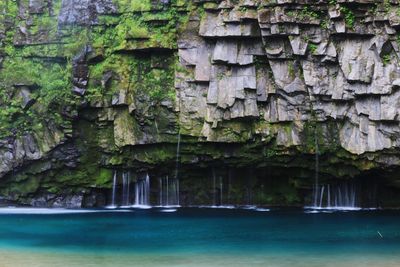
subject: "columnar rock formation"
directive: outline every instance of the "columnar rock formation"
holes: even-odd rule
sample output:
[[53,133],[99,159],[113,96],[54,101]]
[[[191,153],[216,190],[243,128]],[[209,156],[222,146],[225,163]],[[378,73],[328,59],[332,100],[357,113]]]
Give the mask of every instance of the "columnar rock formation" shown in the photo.
[[368,171],[379,170],[390,177],[391,184],[396,184],[397,178],[389,172],[400,165],[399,149],[400,65],[400,3],[396,0],[336,0],[209,0],[205,1],[171,0],[25,0],[17,2],[11,0],[0,3],[0,87],[0,125],[0,176],[4,183],[1,193],[7,199],[22,202],[40,196],[58,201],[65,195],[83,196],[111,186],[111,169],[156,170],[160,173],[167,172],[174,163],[178,133],[182,136],[182,165],[204,167],[223,163],[229,166],[264,168],[274,166],[293,178],[311,177],[314,169],[313,155],[319,152],[323,158],[321,176],[350,178]]

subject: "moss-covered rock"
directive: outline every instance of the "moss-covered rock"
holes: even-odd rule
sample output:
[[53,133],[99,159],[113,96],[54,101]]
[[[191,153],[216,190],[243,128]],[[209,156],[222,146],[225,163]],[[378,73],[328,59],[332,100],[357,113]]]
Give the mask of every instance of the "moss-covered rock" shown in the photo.
[[[396,170],[400,166],[398,112],[396,108],[399,96],[398,45],[399,23],[395,16],[399,4],[395,2],[353,4],[321,2],[315,5],[305,5],[300,1],[281,3],[253,1],[193,1],[107,0],[82,2],[57,0],[32,2],[33,1],[1,1],[0,6],[0,148],[0,194],[12,201],[31,204],[30,200],[40,198],[42,203],[96,205],[106,202],[114,171],[149,172],[152,177],[179,176],[182,180],[182,197],[186,203],[210,204],[217,194],[224,196],[218,201],[229,203],[272,205],[299,205],[308,201],[315,174],[325,183],[354,179],[374,173],[395,196],[398,186]],[[212,185],[214,179],[221,179],[223,186]],[[151,194],[156,198],[155,188]]]

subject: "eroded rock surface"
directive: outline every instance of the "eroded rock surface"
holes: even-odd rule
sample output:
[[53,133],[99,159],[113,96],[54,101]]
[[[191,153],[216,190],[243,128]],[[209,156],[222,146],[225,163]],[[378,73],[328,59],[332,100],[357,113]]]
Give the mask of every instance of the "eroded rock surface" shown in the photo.
[[[285,1],[243,0],[197,1],[27,0],[2,4],[0,18],[1,105],[4,110],[0,147],[0,177],[17,188],[16,192],[3,191],[14,199],[28,195],[51,196],[55,204],[66,203],[77,206],[82,200],[86,188],[110,188],[110,169],[117,168],[153,169],[164,164],[169,166],[175,162],[175,148],[164,151],[166,144],[174,147],[180,137],[187,148],[181,164],[197,164],[203,161],[221,160],[231,164],[255,164],[312,169],[314,163],[297,163],[296,157],[318,153],[327,155],[326,169],[320,169],[328,175],[351,177],[363,171],[399,167],[400,49],[400,5],[398,1]],[[339,163],[359,170],[335,173],[329,165]],[[57,198],[62,188],[72,185],[71,199]],[[230,150],[235,146],[244,146],[246,152],[236,154]],[[222,144],[223,151],[204,148]],[[30,174],[39,177],[37,181],[29,181]],[[246,149],[255,146],[258,152]]]

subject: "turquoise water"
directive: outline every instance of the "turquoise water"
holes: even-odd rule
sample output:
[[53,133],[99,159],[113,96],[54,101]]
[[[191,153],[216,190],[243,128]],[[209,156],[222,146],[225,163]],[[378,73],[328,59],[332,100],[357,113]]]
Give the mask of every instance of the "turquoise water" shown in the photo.
[[220,266],[226,264],[234,266],[400,266],[400,211],[369,211],[320,213],[306,213],[302,210],[279,210],[267,212],[260,212],[249,210],[236,210],[187,208],[168,213],[163,212],[159,209],[67,214],[0,214],[0,266]]

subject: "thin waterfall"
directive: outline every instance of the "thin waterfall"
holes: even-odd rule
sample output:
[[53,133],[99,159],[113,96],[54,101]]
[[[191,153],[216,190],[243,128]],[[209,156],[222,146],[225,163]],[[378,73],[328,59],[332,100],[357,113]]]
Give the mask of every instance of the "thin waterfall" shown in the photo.
[[169,200],[169,178],[170,177],[166,176],[166,202],[168,206]]
[[179,129],[178,135],[178,139],[176,153],[176,161],[175,176],[173,180],[174,190],[174,205],[180,205],[179,200],[179,175],[180,155],[181,137],[181,133]]
[[112,194],[112,198],[111,205],[112,207],[116,207],[116,198],[117,182],[117,171],[114,171],[113,176],[113,181]]
[[331,207],[331,198],[330,189],[330,185],[327,185],[327,206],[330,207]]
[[179,206],[179,179],[174,178],[170,179],[168,175],[159,179],[160,186],[159,201],[160,206]]
[[175,191],[177,202],[178,207],[180,204],[180,184],[179,179],[176,179],[176,189]]
[[179,179],[173,179],[171,182],[171,193],[172,197],[170,205],[174,205],[179,206]]
[[322,207],[323,203],[323,199],[325,187],[323,185],[321,188],[320,196],[319,199],[320,197],[319,207]]
[[146,172],[146,176],[144,186],[144,191],[142,195],[143,196],[142,203],[145,205],[150,205],[150,178],[148,174]]
[[163,180],[160,176],[159,179],[159,206],[163,206]]
[[315,127],[315,137],[314,135],[315,143],[315,175],[314,194],[314,202],[313,200],[314,206],[317,206],[318,204],[318,198],[317,198],[319,191],[320,193],[319,184],[319,146],[318,141],[317,130]]
[[179,170],[180,153],[181,134],[179,130],[178,137],[176,153],[176,161],[175,176],[176,180],[178,178]]
[[357,189],[354,183],[347,182],[343,182],[335,185],[330,184],[326,185],[322,185],[317,192],[315,189],[313,199],[314,199],[314,205],[310,208],[323,209],[358,209],[357,194]]
[[135,202],[134,204],[135,206],[140,204],[140,194],[139,196],[141,188],[141,184],[137,179],[135,186]]
[[131,204],[130,201],[130,182],[131,178],[130,175],[130,171],[124,171],[122,174],[122,186],[123,184],[122,193],[122,205],[124,206],[128,206]]
[[219,176],[220,188],[220,204],[222,207],[223,203],[223,177],[221,176]]
[[138,177],[138,178],[135,185],[135,201],[134,205],[137,206],[150,206],[150,178],[147,172],[143,177]]
[[212,190],[213,198],[213,206],[216,206],[217,205],[216,200],[216,194],[217,196],[216,189],[216,175],[215,170],[213,167],[212,172],[213,186]]

